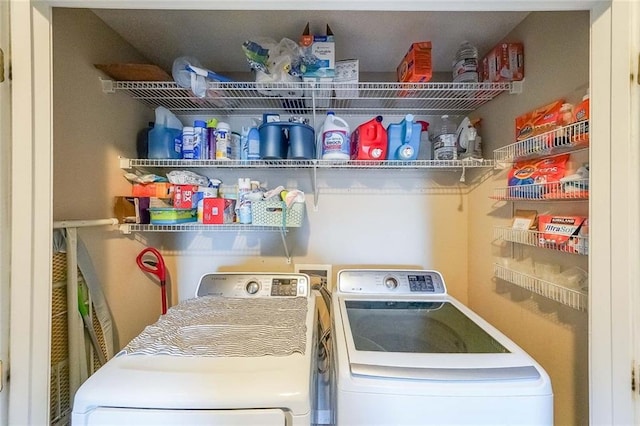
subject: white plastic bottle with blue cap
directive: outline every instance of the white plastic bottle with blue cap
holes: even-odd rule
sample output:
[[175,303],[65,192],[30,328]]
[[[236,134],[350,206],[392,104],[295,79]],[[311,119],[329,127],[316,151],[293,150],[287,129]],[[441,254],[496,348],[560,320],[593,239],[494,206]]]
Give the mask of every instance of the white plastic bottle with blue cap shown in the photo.
[[348,123],[341,118],[335,116],[334,112],[328,111],[322,129],[322,141],[321,145],[322,159],[328,159],[349,160],[351,153],[350,130]]

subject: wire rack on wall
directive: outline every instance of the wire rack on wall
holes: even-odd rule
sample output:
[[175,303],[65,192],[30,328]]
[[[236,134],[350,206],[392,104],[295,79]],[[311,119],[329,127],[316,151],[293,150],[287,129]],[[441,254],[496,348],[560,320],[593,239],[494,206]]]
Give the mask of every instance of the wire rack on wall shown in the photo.
[[589,178],[566,181],[524,185],[517,185],[499,188],[495,188],[490,198],[497,200],[513,201],[518,200],[543,201],[581,201],[588,200],[589,196]]
[[523,82],[477,83],[316,83],[311,82],[287,83],[263,83],[249,82],[227,83],[209,82],[205,97],[197,97],[188,89],[183,88],[172,82],[146,82],[102,80],[104,92],[122,91],[152,108],[163,106],[180,115],[205,113],[226,115],[261,114],[265,111],[283,111],[293,114],[314,114],[319,111],[329,110],[358,115],[385,114],[464,114],[474,110],[503,93],[521,93]]
[[537,247],[574,254],[588,255],[588,237],[573,235],[568,238],[566,242],[561,244],[548,241],[545,237],[543,232],[531,230],[522,230],[506,227],[496,226],[494,229],[494,238],[514,243]]
[[553,156],[577,151],[589,148],[589,121],[581,121],[546,132],[517,142],[498,149],[494,150],[494,159],[497,164],[504,163],[508,163],[530,159]]
[[588,294],[580,291],[567,288],[525,273],[513,270],[498,264],[494,264],[494,275],[501,279],[528,290],[534,293],[580,311],[586,311],[588,307]]

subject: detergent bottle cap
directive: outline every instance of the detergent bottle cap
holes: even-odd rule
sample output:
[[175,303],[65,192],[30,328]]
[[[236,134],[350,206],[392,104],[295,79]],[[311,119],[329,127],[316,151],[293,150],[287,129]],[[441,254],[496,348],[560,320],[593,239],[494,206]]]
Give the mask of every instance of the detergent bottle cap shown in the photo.
[[379,115],[375,117],[375,119],[377,122],[381,122],[383,121],[383,117],[380,115]]
[[216,118],[212,118],[208,120],[207,121],[207,127],[212,128],[216,128],[218,123],[218,121]]

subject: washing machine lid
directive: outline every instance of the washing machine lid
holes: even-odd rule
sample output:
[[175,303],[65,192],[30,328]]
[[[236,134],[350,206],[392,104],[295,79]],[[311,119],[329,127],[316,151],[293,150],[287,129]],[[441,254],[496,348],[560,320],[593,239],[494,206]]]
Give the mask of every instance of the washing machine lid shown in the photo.
[[348,271],[339,273],[339,290],[336,296],[336,324],[343,329],[351,375],[437,380],[463,380],[467,381],[492,380],[539,379],[540,374],[533,360],[522,349],[468,308],[446,293],[441,275],[433,271]]

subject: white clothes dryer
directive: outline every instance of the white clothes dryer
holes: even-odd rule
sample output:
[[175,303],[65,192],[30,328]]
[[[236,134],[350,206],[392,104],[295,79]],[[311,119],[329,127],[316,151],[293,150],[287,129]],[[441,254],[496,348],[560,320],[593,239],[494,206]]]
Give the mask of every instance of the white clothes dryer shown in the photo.
[[336,424],[348,426],[365,425],[516,425],[553,425],[553,397],[550,379],[541,366],[511,340],[453,297],[448,295],[443,277],[439,272],[420,270],[369,270],[340,270],[337,279],[337,288],[332,297],[334,364],[333,394]]
[[149,326],[85,382],[76,393],[72,413],[72,425],[142,424],[151,425],[269,425],[306,426],[311,425],[316,398],[317,312],[309,278],[302,274],[247,273],[213,273],[202,276],[195,297],[173,307],[154,324]]

